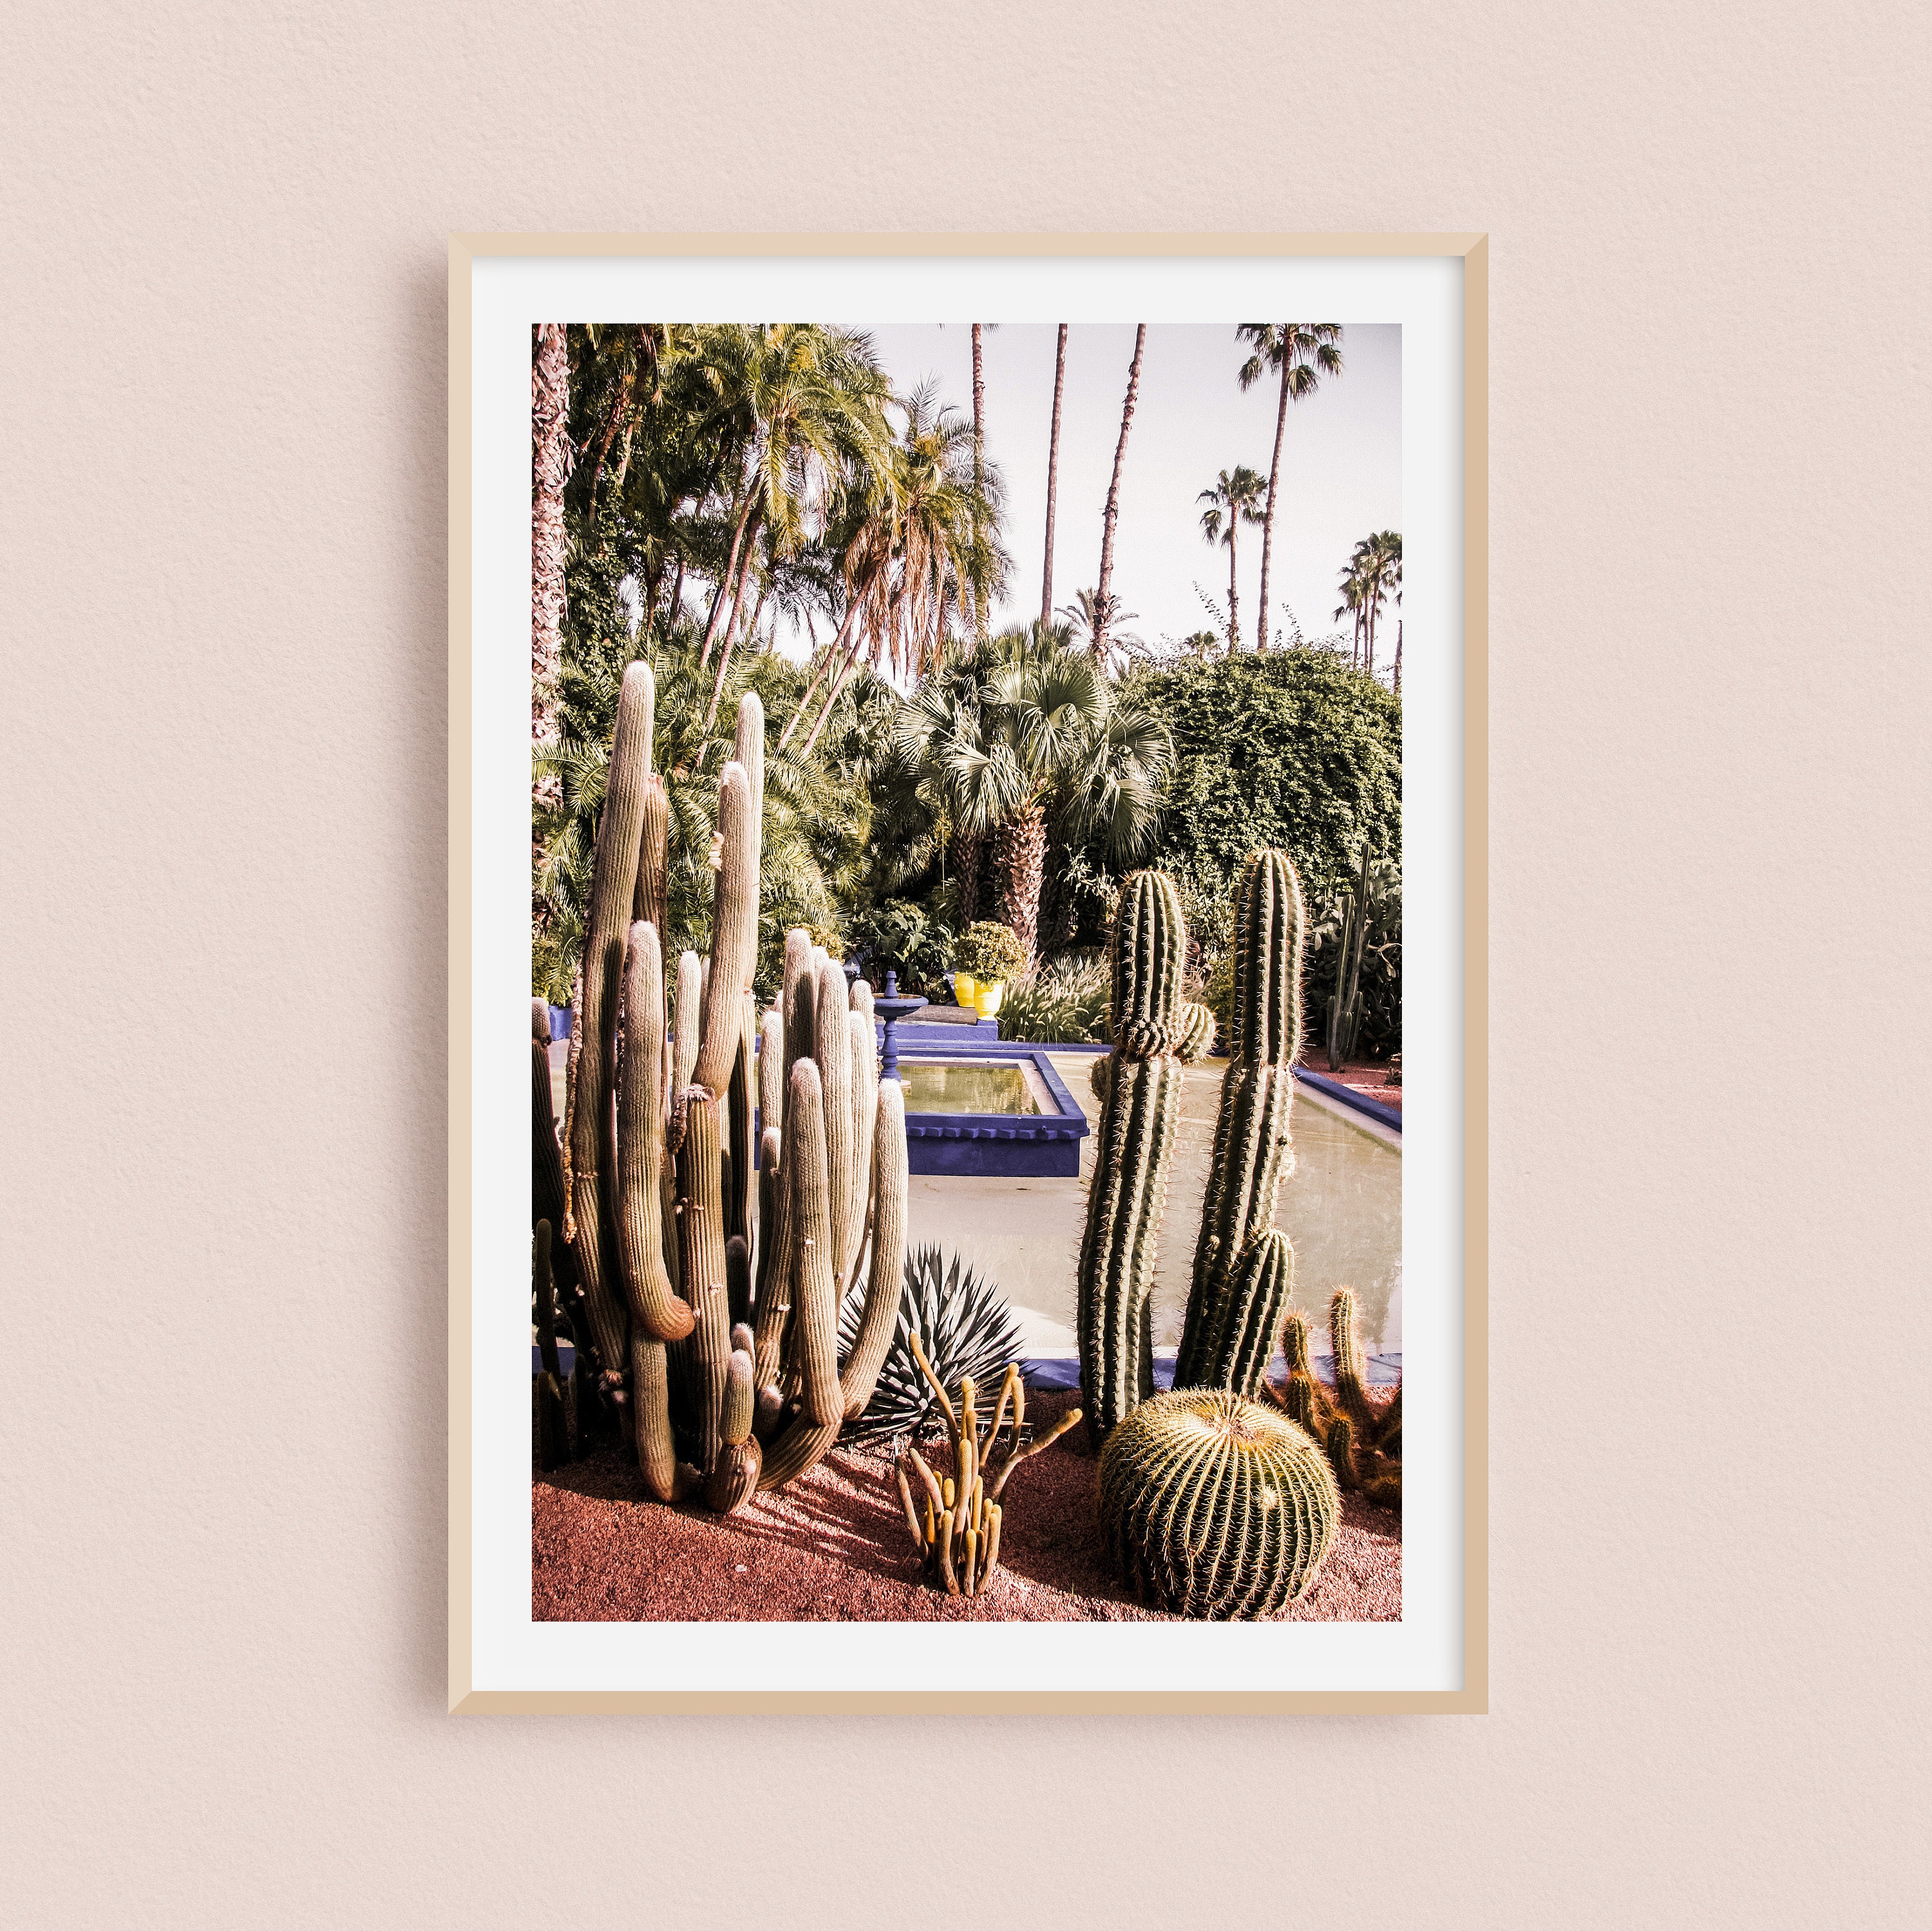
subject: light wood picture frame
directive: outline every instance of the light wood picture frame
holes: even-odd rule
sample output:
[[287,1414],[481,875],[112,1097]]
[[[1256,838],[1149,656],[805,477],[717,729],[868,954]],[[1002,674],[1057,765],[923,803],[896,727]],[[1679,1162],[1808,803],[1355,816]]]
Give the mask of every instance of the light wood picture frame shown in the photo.
[[[456,235],[449,247],[449,1707],[453,1712],[1484,1712],[1487,1709],[1487,238],[1481,235]],[[1448,547],[1440,586],[1455,667],[1433,727],[1441,735],[1426,799],[1411,800],[1405,718],[1405,823],[1422,802],[1444,827],[1443,901],[1432,928],[1445,1076],[1436,1140],[1441,1186],[1426,1209],[1429,1237],[1442,1249],[1440,1438],[1444,1444],[1440,1490],[1406,1520],[1402,1660],[1386,1665],[1345,1644],[1303,1670],[1292,1642],[1266,1648],[1257,1639],[1371,1625],[1162,1625],[1165,1647],[1139,1642],[1124,1624],[1027,1626],[1056,1632],[1051,1652],[1024,1653],[1003,1633],[1022,1625],[919,1625],[966,1641],[910,1642],[902,1655],[884,1633],[901,1625],[856,1625],[818,1651],[802,1624],[550,1625],[530,1630],[527,1480],[521,1501],[521,1601],[516,1596],[516,1468],[527,1474],[530,1444],[505,1439],[493,1243],[483,1216],[500,1191],[498,1174],[530,1170],[488,1058],[493,1031],[524,1024],[524,1011],[501,1009],[507,972],[500,881],[479,871],[479,856],[526,811],[489,739],[490,720],[519,681],[526,703],[530,460],[522,454],[520,497],[507,356],[523,331],[521,406],[527,430],[530,321],[573,320],[644,310],[626,307],[652,271],[688,277],[711,270],[740,292],[804,271],[914,275],[974,266],[1019,276],[1042,264],[1095,277],[1106,301],[1141,277],[1230,277],[1244,271],[1446,277],[1433,295],[1442,319],[1443,393],[1430,403],[1442,422]],[[1437,1552],[1416,1586],[1428,1594],[1411,1627],[1408,1552],[1411,1534],[1434,1537]],[[736,1639],[745,1666],[732,1672],[706,1661],[707,1642]],[[510,574],[524,570],[524,604],[506,626]],[[521,562],[505,556],[504,532],[524,517]],[[1406,1197],[1405,1240],[1426,1210]],[[1412,401],[1404,360],[1403,436]]]

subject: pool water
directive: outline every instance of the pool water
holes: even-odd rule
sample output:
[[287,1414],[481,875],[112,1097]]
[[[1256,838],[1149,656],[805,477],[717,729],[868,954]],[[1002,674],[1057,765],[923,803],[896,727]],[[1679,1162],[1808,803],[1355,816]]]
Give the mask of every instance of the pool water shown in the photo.
[[908,1113],[1016,1114],[1036,1114],[1039,1111],[1020,1066],[1011,1063],[932,1062],[902,1060],[898,1065]]

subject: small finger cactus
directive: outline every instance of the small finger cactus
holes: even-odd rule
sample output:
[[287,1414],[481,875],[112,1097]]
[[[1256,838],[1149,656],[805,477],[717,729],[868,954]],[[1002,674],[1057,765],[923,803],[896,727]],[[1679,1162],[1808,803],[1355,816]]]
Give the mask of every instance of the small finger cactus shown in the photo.
[[[1049,1430],[1023,1446],[1025,1393],[1017,1364],[1009,1364],[989,1420],[979,1413],[976,1384],[970,1375],[962,1378],[956,1405],[934,1372],[920,1335],[909,1337],[915,1361],[936,1398],[946,1423],[950,1447],[936,1472],[914,1446],[908,1446],[895,1463],[895,1481],[926,1582],[951,1594],[973,1597],[984,1589],[998,1564],[1005,1486],[1015,1468],[1052,1444],[1082,1419],[1077,1407],[1063,1415]],[[992,1458],[1010,1417],[1004,1453],[995,1465]]]
[[1282,1319],[1279,1342],[1287,1372],[1283,1383],[1263,1382],[1262,1392],[1270,1401],[1323,1445],[1342,1489],[1359,1491],[1372,1504],[1400,1510],[1402,1496],[1402,1414],[1400,1386],[1388,1401],[1378,1404],[1368,1388],[1366,1364],[1355,1329],[1357,1309],[1352,1290],[1343,1285],[1331,1296],[1329,1321],[1336,1384],[1332,1396],[1314,1374],[1309,1354],[1307,1324],[1298,1311],[1289,1310]]
[[1120,1574],[1144,1602],[1183,1615],[1217,1621],[1271,1616],[1303,1594],[1315,1580],[1333,1544],[1341,1514],[1338,1486],[1325,1456],[1314,1439],[1279,1413],[1220,1390],[1178,1390],[1141,1404],[1110,1435],[1100,1462],[1100,1515],[1106,1548]]

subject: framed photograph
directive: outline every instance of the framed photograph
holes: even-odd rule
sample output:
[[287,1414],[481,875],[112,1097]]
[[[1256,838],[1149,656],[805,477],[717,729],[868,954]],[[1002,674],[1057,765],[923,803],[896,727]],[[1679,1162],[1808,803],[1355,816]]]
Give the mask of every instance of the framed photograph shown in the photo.
[[1486,1708],[1486,243],[1457,236],[458,236],[451,244],[450,1697],[454,1711],[1484,1711]]

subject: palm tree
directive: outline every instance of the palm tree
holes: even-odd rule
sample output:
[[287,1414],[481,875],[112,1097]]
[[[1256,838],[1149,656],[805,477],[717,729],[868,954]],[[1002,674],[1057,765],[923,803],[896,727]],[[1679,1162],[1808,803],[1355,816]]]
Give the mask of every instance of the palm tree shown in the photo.
[[1123,631],[1119,626],[1138,619],[1139,613],[1122,609],[1120,598],[1109,595],[1103,604],[1098,592],[1084,589],[1076,592],[1075,602],[1060,609],[1058,614],[1066,627],[1072,641],[1094,654],[1103,668],[1111,668],[1116,654],[1131,655],[1144,648],[1142,638]]
[[[1208,505],[1200,518],[1204,538],[1210,544],[1220,541],[1228,548],[1230,569],[1228,625],[1229,650],[1231,655],[1240,649],[1238,593],[1238,529],[1242,521],[1252,526],[1263,523],[1263,514],[1256,506],[1262,499],[1263,485],[1260,475],[1245,466],[1238,466],[1232,472],[1223,469],[1214,486],[1198,493],[1197,501]],[[1262,621],[1265,626],[1265,605]]]
[[1157,814],[1159,791],[1172,758],[1166,727],[1132,705],[1116,704],[1100,664],[1092,652],[1075,649],[1064,627],[1034,624],[940,660],[902,708],[895,736],[901,754],[925,767],[958,831],[992,844],[996,914],[1014,933],[1030,962],[1035,959],[1049,817],[1074,836],[1105,827],[1111,849],[1130,856],[1144,844]]
[[1068,324],[1059,325],[1047,479],[1045,547],[1040,622],[1050,624],[1052,616],[1052,586],[1058,457],[1061,421]]
[[890,391],[867,337],[854,331],[813,324],[733,325],[718,330],[710,356],[722,424],[744,437],[742,498],[730,553],[699,657],[703,669],[716,634],[728,588],[733,620],[726,627],[705,729],[712,727],[723,692],[738,628],[736,621],[761,531],[773,559],[794,553],[827,511],[834,481],[856,467],[887,461],[890,433],[884,409]]
[[1118,516],[1119,487],[1123,464],[1136,400],[1147,328],[1144,323],[1138,325],[1123,411],[1121,425],[1103,517],[1102,542],[1096,598],[1102,622],[1092,640],[1096,655],[1104,652],[1106,636],[1106,619],[1109,610],[1114,546]]
[[1237,337],[1250,343],[1253,351],[1239,372],[1240,386],[1245,392],[1268,369],[1280,371],[1280,391],[1263,529],[1258,648],[1269,648],[1269,580],[1282,446],[1288,405],[1316,392],[1323,374],[1339,376],[1342,370],[1341,324],[1258,323],[1238,325]]
[[1359,541],[1340,577],[1343,601],[1335,613],[1337,618],[1350,613],[1354,618],[1358,664],[1372,676],[1374,669],[1376,632],[1381,608],[1392,592],[1400,600],[1402,574],[1402,538],[1400,532],[1383,530]]
[[545,742],[554,735],[549,693],[558,673],[562,653],[561,627],[565,612],[565,576],[568,547],[564,513],[564,488],[572,467],[572,447],[568,430],[569,375],[566,328],[562,324],[546,324],[536,328],[532,378],[532,418],[533,467],[532,658],[533,742]]
[[[863,478],[850,499],[840,541],[846,559],[847,613],[819,670],[825,689],[802,754],[808,754],[824,729],[846,679],[862,658],[902,676],[917,677],[944,647],[946,612],[950,599],[970,597],[975,609],[986,608],[1004,583],[1009,561],[997,541],[1004,487],[996,466],[982,461],[975,483],[970,424],[956,412],[938,405],[933,388],[926,385],[899,404],[906,420],[889,464]],[[814,694],[809,689],[799,710],[802,718]]]

